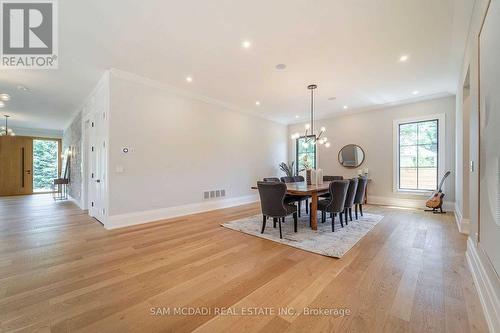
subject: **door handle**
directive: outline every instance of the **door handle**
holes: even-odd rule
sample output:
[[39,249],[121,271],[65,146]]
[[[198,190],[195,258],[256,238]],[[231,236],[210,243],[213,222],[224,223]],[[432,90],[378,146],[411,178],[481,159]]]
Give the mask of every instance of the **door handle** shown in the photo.
[[26,170],[26,172],[28,175],[31,174],[31,170]]
[[98,179],[95,181],[98,183],[100,183],[100,180]]

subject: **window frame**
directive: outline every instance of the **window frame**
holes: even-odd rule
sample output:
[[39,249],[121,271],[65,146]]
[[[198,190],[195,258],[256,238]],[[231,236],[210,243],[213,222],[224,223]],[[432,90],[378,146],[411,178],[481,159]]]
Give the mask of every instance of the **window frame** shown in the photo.
[[426,196],[435,191],[436,190],[404,189],[400,188],[400,134],[399,136],[400,125],[430,121],[438,121],[438,136],[437,145],[438,149],[437,158],[437,181],[436,188],[438,185],[440,180],[443,176],[445,172],[446,162],[445,144],[446,136],[445,130],[446,120],[445,114],[436,114],[432,115],[428,115],[420,117],[393,120],[393,137],[394,135],[393,144],[393,192],[404,194],[410,194]]
[[[300,170],[299,169],[299,157],[298,159],[299,151],[299,140],[306,138],[306,136],[300,136],[300,137],[296,139],[295,144],[296,147],[295,152],[295,158],[296,164],[295,169],[296,167],[296,174],[299,174]],[[317,158],[318,157],[317,150],[317,145],[314,145],[314,154],[313,169],[316,169],[317,163],[318,163]],[[314,138],[317,136],[313,135],[308,135],[307,138]]]

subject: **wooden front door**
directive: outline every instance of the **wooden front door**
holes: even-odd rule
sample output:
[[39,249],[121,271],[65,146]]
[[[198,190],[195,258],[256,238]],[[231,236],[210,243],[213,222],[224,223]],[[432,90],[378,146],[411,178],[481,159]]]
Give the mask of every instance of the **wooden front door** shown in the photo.
[[0,196],[12,195],[33,194],[33,189],[32,167],[33,165],[33,141],[31,137],[3,136],[0,139]]

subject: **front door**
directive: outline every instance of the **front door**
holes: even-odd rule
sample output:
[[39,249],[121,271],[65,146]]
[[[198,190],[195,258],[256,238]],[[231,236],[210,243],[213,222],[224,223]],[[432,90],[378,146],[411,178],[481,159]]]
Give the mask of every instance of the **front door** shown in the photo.
[[33,161],[32,157],[33,149],[33,141],[31,137],[5,136],[0,136],[0,195],[20,195],[33,193],[33,186],[32,169]]

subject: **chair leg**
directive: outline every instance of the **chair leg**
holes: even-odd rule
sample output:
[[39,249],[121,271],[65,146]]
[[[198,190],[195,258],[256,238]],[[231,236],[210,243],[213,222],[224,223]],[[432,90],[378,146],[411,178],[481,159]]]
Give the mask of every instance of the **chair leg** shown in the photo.
[[332,232],[334,232],[335,217],[335,215],[333,215],[332,218]]
[[261,234],[263,234],[266,226],[267,217],[264,215],[263,216],[263,222],[262,227]]
[[322,211],[322,223],[325,223],[326,219],[326,212],[324,211]]
[[309,201],[310,200],[306,199],[306,214],[309,214]]
[[362,204],[359,204],[359,207],[361,216],[363,216]]
[[281,218],[279,221],[279,225],[280,239],[282,239],[282,233]]
[[355,204],[355,219],[358,220],[358,204]]
[[339,214],[339,218],[341,225],[342,229],[344,227],[343,222],[343,218],[342,217],[343,213],[341,211]]
[[297,229],[299,228],[297,228],[298,222],[297,213],[296,211],[293,215],[294,221],[294,232],[297,233]]
[[349,216],[351,223],[353,221],[352,216],[352,208],[349,208]]
[[301,203],[303,203],[299,200],[297,203],[298,209],[298,217],[301,217],[301,205],[302,207]]
[[348,208],[345,208],[344,210],[344,214],[345,224],[348,225]]
[[277,218],[273,218],[273,227],[276,228],[277,220]]

